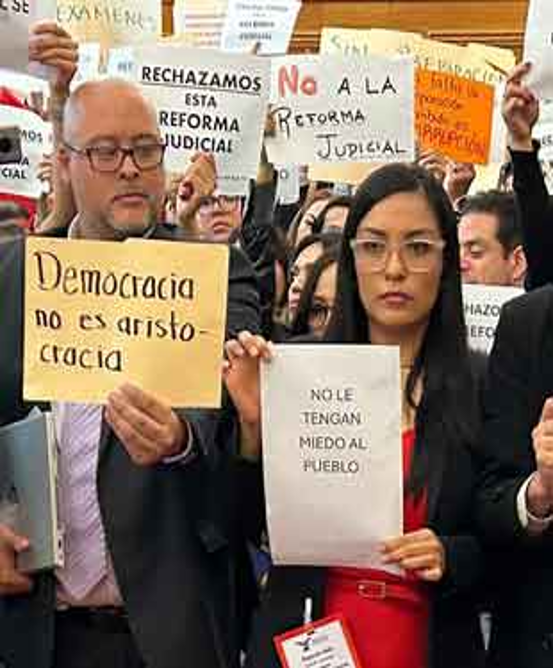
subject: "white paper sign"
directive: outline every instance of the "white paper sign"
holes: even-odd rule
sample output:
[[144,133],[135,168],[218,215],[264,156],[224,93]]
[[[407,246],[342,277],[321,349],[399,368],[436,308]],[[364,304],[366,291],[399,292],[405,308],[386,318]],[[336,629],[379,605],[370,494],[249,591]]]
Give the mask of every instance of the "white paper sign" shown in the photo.
[[134,51],[132,47],[114,47],[109,50],[109,53],[107,67],[107,76],[112,77],[132,80],[135,76],[135,72]]
[[414,157],[414,66],[412,57],[389,58],[373,55],[371,59],[333,55],[314,56],[290,56],[274,58],[272,62],[272,100],[277,132],[275,137],[265,138],[269,160],[275,164],[345,162],[373,162],[412,161]]
[[276,167],[277,175],[277,180],[276,199],[279,204],[284,205],[289,205],[294,204],[300,200],[300,167],[297,165],[283,165]]
[[259,44],[258,54],[271,55],[286,54],[293,31],[297,16],[301,6],[301,2],[294,0],[272,0],[268,2],[264,0],[230,0],[222,37],[221,49],[228,51],[248,52],[255,44]]
[[541,160],[554,160],[554,139],[552,136],[554,129],[554,102],[548,101],[541,104],[541,116],[534,133],[536,139],[540,142],[541,148]]
[[494,342],[494,338],[502,306],[506,302],[522,294],[524,290],[518,287],[481,285],[475,284],[464,284],[462,288],[465,318],[469,345],[472,349],[484,352],[488,354],[491,350]]
[[543,99],[551,100],[553,96],[553,5],[552,0],[530,0],[529,4],[524,45],[524,60],[532,62],[533,67],[527,81],[528,85]]
[[272,559],[278,564],[373,567],[384,568],[377,550],[380,541],[402,534],[403,514],[400,365],[398,348],[366,345],[276,345],[276,355],[271,364],[262,364],[263,456],[268,525]]
[[178,172],[182,171],[188,158],[200,150],[213,154],[216,161],[219,191],[224,194],[237,194],[237,183],[247,184],[247,179],[256,178],[260,157],[269,91],[269,64],[264,58],[171,46],[141,47],[135,51],[137,80],[144,92],[157,106],[161,130],[168,147],[166,155],[168,170]]
[[35,198],[42,193],[42,185],[37,176],[37,167],[44,154],[52,152],[52,136],[51,125],[42,120],[38,115],[33,112],[22,109],[0,105],[0,126],[16,126],[20,128],[22,133],[22,158],[21,163],[0,165],[0,192]]
[[31,25],[40,19],[55,18],[55,0],[0,0],[0,67],[24,73],[28,72],[28,45],[29,29]]
[[79,44],[79,52],[78,69],[71,83],[72,90],[86,81],[95,80],[100,77],[101,45],[99,43],[91,42]]
[[174,9],[175,28],[176,38],[184,40],[190,47],[218,49],[221,43],[221,37],[227,9],[227,0],[175,0]]

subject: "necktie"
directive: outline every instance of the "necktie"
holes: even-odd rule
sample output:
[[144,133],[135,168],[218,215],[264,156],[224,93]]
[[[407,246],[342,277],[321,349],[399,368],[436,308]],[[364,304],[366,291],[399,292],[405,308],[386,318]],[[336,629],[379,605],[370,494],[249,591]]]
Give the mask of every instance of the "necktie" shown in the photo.
[[99,583],[106,574],[107,566],[105,537],[98,502],[96,484],[96,475],[102,419],[102,406],[72,403],[59,406],[59,418],[56,422],[60,451],[60,464],[61,502],[65,534],[65,567],[58,570],[57,577],[73,598],[82,599]]

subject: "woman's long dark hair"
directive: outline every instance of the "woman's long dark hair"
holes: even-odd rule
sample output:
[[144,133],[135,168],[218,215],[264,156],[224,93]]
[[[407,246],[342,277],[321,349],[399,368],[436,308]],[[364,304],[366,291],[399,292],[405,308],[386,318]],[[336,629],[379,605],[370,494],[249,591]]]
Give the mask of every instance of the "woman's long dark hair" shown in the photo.
[[[338,343],[366,343],[371,340],[368,318],[360,297],[353,254],[349,242],[355,237],[361,220],[375,205],[394,194],[403,193],[422,193],[436,217],[441,235],[446,243],[443,255],[443,267],[437,299],[432,309],[424,339],[406,383],[406,399],[416,411],[416,444],[408,484],[408,491],[417,497],[425,487],[431,466],[441,465],[447,447],[473,444],[476,437],[477,424],[476,393],[470,366],[462,302],[456,218],[446,193],[436,179],[423,168],[410,165],[395,164],[381,168],[371,174],[360,186],[355,194],[343,234],[337,280],[337,289],[332,317],[325,337],[326,341]],[[415,389],[420,378],[423,390],[420,402],[416,406]]]
[[296,315],[291,325],[291,336],[296,336],[305,335],[310,333],[310,317],[313,304],[313,300],[319,280],[324,271],[333,264],[338,263],[340,248],[338,244],[327,249],[314,263],[307,278],[306,283],[302,291],[298,304]]

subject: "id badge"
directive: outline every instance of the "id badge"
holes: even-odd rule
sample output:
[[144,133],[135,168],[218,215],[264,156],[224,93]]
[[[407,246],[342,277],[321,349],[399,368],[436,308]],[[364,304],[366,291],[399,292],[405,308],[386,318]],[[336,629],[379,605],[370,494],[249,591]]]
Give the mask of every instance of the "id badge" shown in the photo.
[[341,615],[332,615],[273,638],[283,668],[362,668],[349,632],[344,619]]

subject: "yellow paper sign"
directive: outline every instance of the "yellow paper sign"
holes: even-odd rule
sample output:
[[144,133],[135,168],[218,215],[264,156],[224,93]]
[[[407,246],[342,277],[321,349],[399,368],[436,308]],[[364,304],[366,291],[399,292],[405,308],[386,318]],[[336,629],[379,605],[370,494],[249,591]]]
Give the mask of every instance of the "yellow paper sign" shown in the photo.
[[456,161],[480,164],[487,164],[490,150],[494,98],[494,88],[485,84],[448,74],[419,69],[416,72],[416,87],[415,106],[416,132],[419,144],[422,149],[433,149]]
[[103,403],[109,392],[128,381],[178,407],[216,407],[220,405],[221,363],[226,313],[229,249],[223,245],[145,240],[132,243],[29,238],[26,243],[24,395],[27,400],[58,400]]

